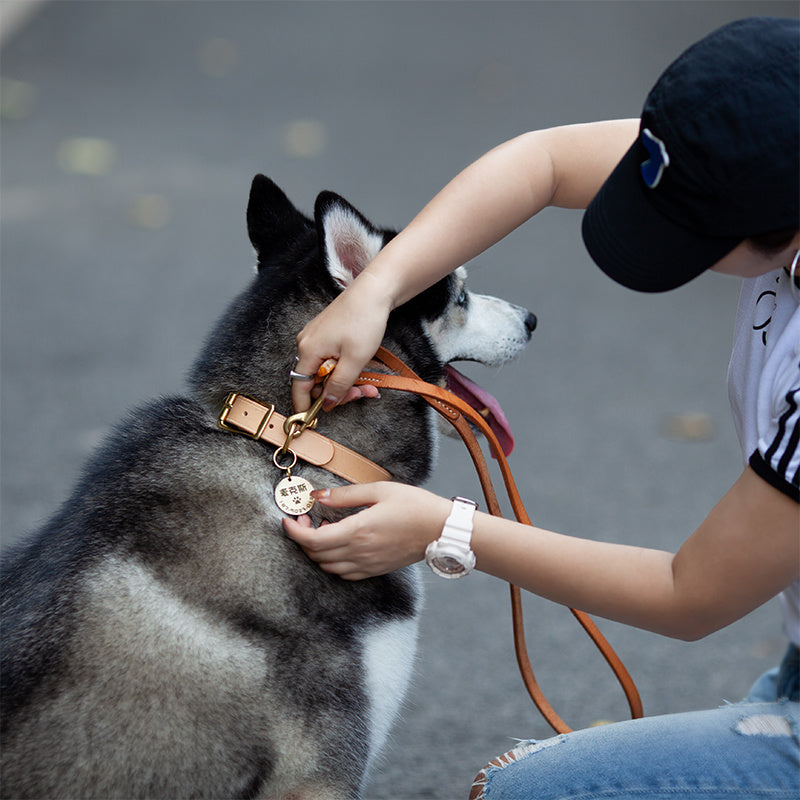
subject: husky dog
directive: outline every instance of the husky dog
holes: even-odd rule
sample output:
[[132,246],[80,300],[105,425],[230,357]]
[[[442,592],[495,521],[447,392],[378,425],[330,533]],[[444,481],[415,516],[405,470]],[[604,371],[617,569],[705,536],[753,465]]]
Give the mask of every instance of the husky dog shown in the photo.
[[[90,461],[72,496],[38,533],[5,557],[2,569],[2,794],[8,798],[281,798],[331,800],[359,797],[367,769],[380,749],[407,685],[414,655],[421,589],[414,567],[361,582],[347,582],[323,572],[284,534],[273,490],[284,473],[273,464],[274,446],[219,428],[218,417],[232,390],[291,414],[290,374],[297,332],[349,284],[393,234],[375,227],[341,197],[327,191],[318,196],[313,221],[299,212],[280,189],[264,176],[255,176],[247,213],[249,235],[258,255],[258,275],[218,322],[190,375],[191,396],[163,398],[137,410],[119,424]],[[465,291],[461,269],[391,314],[384,344],[427,380],[441,382],[448,373],[453,388],[477,397],[502,435],[504,421],[487,394],[461,380],[446,362],[465,358],[496,365],[516,355],[529,340],[535,321],[527,310]],[[381,400],[353,402],[322,415],[318,431],[384,467],[395,480],[419,485],[431,472],[438,436],[431,409],[419,397],[387,390]],[[321,488],[346,482],[323,469],[298,461],[293,472]],[[335,514],[317,505],[309,512],[315,525]]]

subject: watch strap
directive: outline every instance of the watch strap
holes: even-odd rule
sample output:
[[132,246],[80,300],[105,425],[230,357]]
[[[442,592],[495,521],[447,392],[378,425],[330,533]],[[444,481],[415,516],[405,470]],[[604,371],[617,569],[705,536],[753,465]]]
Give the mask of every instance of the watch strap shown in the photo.
[[452,498],[453,506],[445,522],[440,539],[453,543],[458,546],[469,549],[473,528],[473,518],[478,505],[474,501],[461,497]]

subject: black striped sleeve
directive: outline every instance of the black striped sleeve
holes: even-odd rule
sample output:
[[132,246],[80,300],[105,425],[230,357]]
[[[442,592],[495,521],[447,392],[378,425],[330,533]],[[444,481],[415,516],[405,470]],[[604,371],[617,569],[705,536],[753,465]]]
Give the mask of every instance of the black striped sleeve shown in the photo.
[[749,463],[753,470],[772,485],[796,501],[800,502],[800,431],[800,409],[797,402],[800,397],[800,389],[794,388],[785,395],[786,406],[778,421],[775,437],[763,453],[758,450],[751,455]]

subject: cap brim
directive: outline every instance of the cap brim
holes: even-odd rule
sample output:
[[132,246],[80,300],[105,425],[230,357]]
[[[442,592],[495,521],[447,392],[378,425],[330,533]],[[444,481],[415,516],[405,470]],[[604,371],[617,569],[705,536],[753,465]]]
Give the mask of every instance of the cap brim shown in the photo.
[[676,288],[688,282],[712,266],[735,247],[742,240],[702,236],[669,220],[655,208],[648,193],[654,191],[646,186],[641,176],[640,167],[643,158],[637,141],[625,155],[588,207],[583,217],[582,232],[585,244],[592,258],[609,277],[628,288],[643,292],[662,292]]

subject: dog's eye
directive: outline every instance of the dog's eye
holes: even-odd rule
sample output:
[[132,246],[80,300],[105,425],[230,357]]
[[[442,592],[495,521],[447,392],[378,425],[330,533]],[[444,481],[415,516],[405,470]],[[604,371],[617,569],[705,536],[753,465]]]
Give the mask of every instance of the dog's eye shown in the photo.
[[468,295],[466,290],[462,289],[458,296],[456,300],[456,304],[460,306],[466,306],[468,299]]

